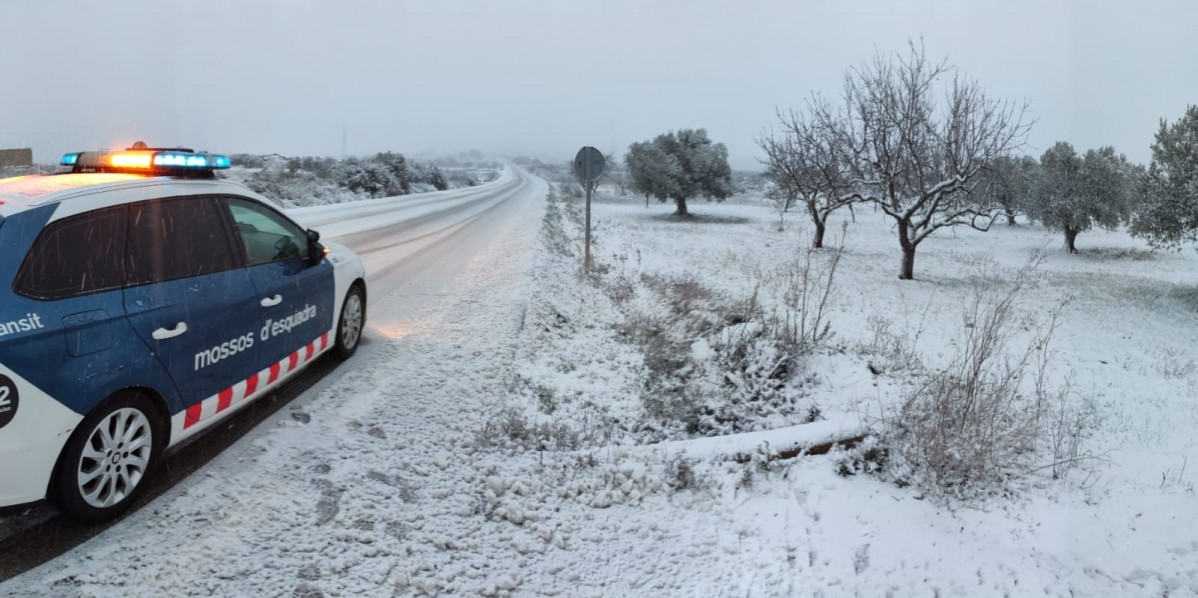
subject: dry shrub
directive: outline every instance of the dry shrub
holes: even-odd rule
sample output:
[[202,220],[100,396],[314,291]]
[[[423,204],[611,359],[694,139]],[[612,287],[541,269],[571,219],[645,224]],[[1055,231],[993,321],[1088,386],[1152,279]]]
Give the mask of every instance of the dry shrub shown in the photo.
[[[818,413],[818,407],[803,401],[804,387],[814,382],[806,367],[806,359],[834,334],[828,318],[836,272],[843,250],[805,251],[796,259],[783,263],[764,277],[749,296],[738,301],[710,288],[692,274],[665,276],[644,274],[641,281],[663,308],[653,316],[627,312],[621,332],[643,346],[646,378],[641,401],[651,419],[639,432],[656,438],[676,436],[671,429],[694,435],[716,435],[753,430],[780,418],[798,423]],[[693,346],[705,346],[710,350],[699,349],[700,359],[694,359]]]
[[598,425],[588,420],[580,422],[568,422],[558,418],[548,421],[532,422],[520,409],[508,408],[489,419],[475,432],[475,445],[479,448],[498,448],[528,451],[572,451],[587,446],[605,445],[610,439],[610,430],[604,425]]
[[815,257],[819,250],[808,249],[784,271],[784,284],[783,309],[780,317],[775,317],[775,325],[779,331],[777,335],[788,352],[797,355],[809,354],[832,337],[832,329],[827,317],[835,281],[835,274],[844,250],[842,233],[841,241],[822,265]]
[[[890,474],[902,482],[914,482],[938,496],[964,498],[1006,489],[1014,476],[1051,466],[1058,476],[1079,459],[1079,444],[1086,422],[1069,404],[1068,387],[1050,392],[1044,377],[1050,366],[1048,347],[1061,309],[1054,310],[1049,323],[1022,352],[1010,350],[1019,323],[1015,308],[1016,297],[1029,280],[1037,260],[1030,261],[1014,277],[1006,290],[992,283],[978,287],[965,311],[965,329],[957,354],[944,369],[930,373],[923,384],[906,398],[889,432],[889,445],[900,458],[891,460]],[[1047,467],[1038,461],[1045,454],[1051,455]]]

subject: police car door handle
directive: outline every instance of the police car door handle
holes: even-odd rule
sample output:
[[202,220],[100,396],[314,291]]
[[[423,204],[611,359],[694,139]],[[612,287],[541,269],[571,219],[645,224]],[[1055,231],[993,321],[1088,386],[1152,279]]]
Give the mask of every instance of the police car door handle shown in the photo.
[[279,293],[271,297],[263,298],[260,302],[261,307],[270,307],[275,306],[280,304],[283,300],[282,296]]
[[159,328],[153,331],[151,337],[156,340],[164,340],[179,336],[187,332],[187,326],[185,322],[179,322],[173,329]]

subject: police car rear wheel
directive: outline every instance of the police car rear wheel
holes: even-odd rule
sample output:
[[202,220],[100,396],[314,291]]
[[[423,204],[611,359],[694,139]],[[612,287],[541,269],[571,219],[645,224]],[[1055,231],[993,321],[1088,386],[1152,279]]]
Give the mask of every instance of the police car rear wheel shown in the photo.
[[354,285],[349,291],[344,300],[336,338],[335,347],[338,356],[342,359],[346,359],[353,355],[357,348],[361,337],[365,314],[365,305],[361,286]]
[[89,415],[75,432],[68,443],[56,477],[56,502],[67,514],[84,521],[100,521],[114,517],[128,508],[144,485],[143,481],[160,453],[161,436],[155,424],[156,411],[148,398],[139,394],[123,394],[112,397]]

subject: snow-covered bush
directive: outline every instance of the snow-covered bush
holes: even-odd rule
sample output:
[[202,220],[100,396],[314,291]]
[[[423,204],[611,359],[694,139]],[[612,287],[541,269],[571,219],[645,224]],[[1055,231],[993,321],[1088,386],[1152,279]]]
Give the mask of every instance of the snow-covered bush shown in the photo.
[[[577,201],[563,200],[551,185],[541,228],[542,251],[537,269],[544,291],[531,299],[525,320],[532,363],[511,386],[512,393],[521,397],[528,419],[590,420],[589,426],[604,431],[600,437],[640,443],[759,430],[811,421],[822,412],[811,396],[818,377],[807,362],[834,335],[827,316],[834,297],[832,286],[840,254],[836,251],[802,252],[797,258],[761,270],[759,288],[745,296],[714,288],[697,273],[647,270],[637,249],[623,246],[610,253],[599,244],[590,276],[579,276],[578,247],[582,219]],[[585,355],[559,352],[556,347],[577,347],[579,336],[593,337],[596,343]]]
[[304,169],[298,159],[290,159],[278,155],[262,157],[262,167],[255,171],[239,168],[226,171],[221,175],[240,181],[253,190],[288,207],[296,207],[310,205],[320,205],[365,199],[365,195],[350,190],[323,176],[317,171]]
[[572,451],[585,446],[591,446],[600,432],[596,429],[579,429],[560,419],[537,421],[530,420],[520,409],[510,408],[491,418],[476,433],[475,446],[479,448],[496,447],[529,451]]
[[497,170],[459,169],[444,170],[438,166],[409,161],[400,153],[382,152],[368,158],[351,157],[342,160],[326,157],[287,157],[276,155],[235,154],[230,157],[235,168],[222,172],[220,176],[239,180],[254,190],[289,207],[319,205],[372,198],[387,197],[477,185],[482,181],[494,180]]
[[944,367],[931,372],[906,398],[884,433],[884,450],[886,474],[902,484],[914,483],[937,497],[970,498],[997,491],[1011,490],[1013,480],[1033,470],[1052,468],[1055,475],[1061,475],[1079,459],[1079,440],[1085,433],[1086,419],[1071,406],[1068,388],[1050,389],[1046,374],[1051,366],[1048,350],[1059,312],[1052,312],[1050,321],[1021,351],[1013,346],[1022,321],[1015,304],[1019,293],[1027,285],[1035,266],[1035,257],[1004,286],[996,283],[978,285],[964,312],[962,336],[957,352]]
[[876,374],[918,371],[922,369],[922,364],[917,347],[922,329],[910,332],[893,329],[893,321],[877,313],[867,316],[866,322],[871,335],[870,342],[859,347],[858,352],[871,358],[867,366]]
[[373,161],[359,161],[352,158],[341,165],[334,180],[340,185],[354,192],[363,194],[369,197],[383,197],[407,194],[408,186],[406,179],[401,179],[395,176],[394,172],[385,164]]
[[[840,254],[839,250],[828,254],[809,251],[767,275],[749,297],[737,300],[704,286],[696,277],[687,275],[667,276],[641,275],[642,294],[653,297],[660,309],[647,313],[636,305],[625,306],[624,335],[643,345],[645,372],[642,402],[651,419],[641,432],[653,431],[671,436],[681,431],[691,435],[709,436],[768,428],[776,424],[807,422],[819,408],[805,399],[806,389],[818,377],[806,367],[808,358],[833,336],[827,316]],[[763,307],[762,294],[768,295],[770,308]]]

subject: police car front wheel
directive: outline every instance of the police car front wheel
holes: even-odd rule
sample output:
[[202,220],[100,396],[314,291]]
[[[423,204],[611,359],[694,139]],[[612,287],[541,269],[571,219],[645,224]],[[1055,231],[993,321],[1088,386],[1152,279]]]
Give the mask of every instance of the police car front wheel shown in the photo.
[[69,440],[55,475],[53,498],[60,508],[73,517],[85,521],[101,521],[114,517],[129,507],[144,486],[144,479],[158,458],[163,440],[157,424],[156,411],[150,399],[141,394],[126,393],[112,396],[85,418]]
[[365,305],[364,294],[361,286],[355,284],[348,292],[343,303],[335,343],[335,349],[338,356],[342,359],[347,359],[354,354],[358,346],[365,319]]

